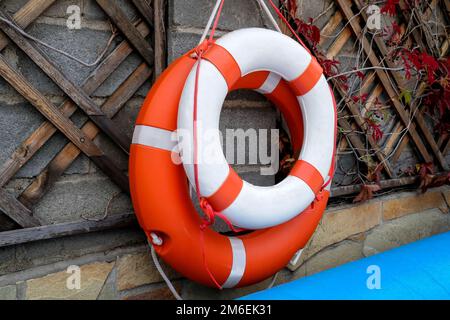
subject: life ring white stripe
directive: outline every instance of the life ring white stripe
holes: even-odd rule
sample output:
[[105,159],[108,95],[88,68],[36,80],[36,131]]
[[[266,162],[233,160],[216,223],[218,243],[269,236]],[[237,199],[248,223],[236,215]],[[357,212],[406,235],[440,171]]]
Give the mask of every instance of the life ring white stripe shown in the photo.
[[[264,70],[276,71],[276,73],[282,75],[285,80],[292,81],[305,72],[311,61],[312,57],[294,40],[287,36],[271,30],[258,28],[247,28],[231,32],[223,36],[216,41],[216,44],[225,48],[233,57],[239,66],[243,76],[253,72],[262,70],[260,66],[265,66]],[[235,41],[238,35],[245,41]],[[292,45],[286,46],[289,41]],[[280,65],[280,61],[286,62]]]
[[282,78],[278,75],[276,73],[270,72],[266,80],[260,88],[256,90],[258,92],[262,94],[270,94],[276,89],[280,82]]
[[[198,119],[202,119],[197,123],[198,137],[198,143],[197,141],[199,159],[198,172],[199,177],[202,177],[199,186],[202,195],[208,197],[214,194],[220,187],[228,176],[230,168],[228,163],[223,153],[220,136],[217,134],[220,122],[220,112],[211,106],[220,106],[221,111],[223,102],[228,94],[228,85],[220,72],[213,64],[206,60],[201,61],[200,76],[198,86]],[[195,187],[193,151],[193,136],[191,135],[180,139],[181,156],[185,170],[191,184]],[[178,123],[179,133],[188,132],[193,133],[193,108],[183,109],[181,103],[178,118]],[[195,64],[192,71],[188,77],[180,101],[189,101],[190,107],[193,107],[195,88],[195,77],[197,64]],[[207,94],[213,88],[214,94]]]
[[[288,176],[285,180],[271,188],[255,186],[244,181],[242,190],[234,201],[223,213],[229,220],[233,224],[251,225],[255,229],[261,229],[273,226],[278,224],[280,219],[277,214],[280,210],[281,204],[283,209],[283,218],[289,220],[294,218],[314,201],[315,195],[307,183],[296,177],[292,176]],[[273,201],[274,197],[278,200]],[[263,215],[264,219],[259,218]]]
[[[323,75],[316,85],[306,94],[298,98],[302,110],[303,120],[306,124],[310,124],[314,123],[314,126],[308,125],[304,125],[304,142],[302,148],[301,153],[299,158],[309,163],[313,164],[315,168],[319,171],[325,182],[330,169],[334,151],[334,136],[330,136],[330,132],[334,133],[334,125],[336,116],[333,105],[333,99],[330,93],[328,83]],[[314,112],[312,112],[306,109],[314,109]],[[330,122],[333,126],[330,129]],[[333,122],[329,121],[333,118]]]
[[246,253],[244,244],[242,240],[238,238],[234,237],[228,237],[231,245],[233,257],[232,268],[229,276],[225,283],[221,286],[224,288],[233,288],[238,285],[242,278],[244,274],[246,266]]
[[134,132],[133,136],[132,143],[164,150],[173,152],[177,152],[177,144],[176,137],[174,137],[174,133],[170,131],[149,126],[137,125]]

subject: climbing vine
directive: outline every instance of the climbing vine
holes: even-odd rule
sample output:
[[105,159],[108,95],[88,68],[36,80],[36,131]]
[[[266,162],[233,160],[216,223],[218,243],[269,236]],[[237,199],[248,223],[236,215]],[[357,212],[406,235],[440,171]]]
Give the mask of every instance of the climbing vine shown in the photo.
[[[369,75],[368,58],[363,54],[361,37],[356,41],[354,48],[358,54],[355,65],[344,67],[339,59],[327,57],[320,44],[322,40],[332,40],[340,35],[350,22],[346,21],[343,29],[326,39],[321,36],[321,31],[316,24],[317,19],[327,14],[336,5],[333,1],[317,18],[309,17],[304,19],[297,14],[298,8],[296,0],[281,0],[281,8],[291,25],[323,67],[325,75],[332,80],[331,84],[340,98],[338,102],[339,117],[349,119],[353,116],[346,112],[346,104],[351,103],[357,107],[363,123],[360,129],[352,128],[352,132],[339,128],[341,139],[346,139],[348,134],[357,134],[366,140],[365,150],[359,150],[351,143],[346,144],[357,160],[355,167],[350,169],[341,168],[344,174],[353,174],[354,178],[350,184],[361,184],[360,192],[353,202],[361,202],[369,199],[382,190],[383,168],[383,161],[375,161],[376,155],[380,148],[374,148],[372,144],[382,145],[395,133],[401,137],[390,153],[385,155],[386,161],[394,157],[414,122],[414,118],[419,111],[423,115],[433,135],[443,141],[450,137],[450,59],[446,53],[448,45],[448,26],[437,18],[436,9],[436,1],[413,0],[359,1],[360,9],[355,16],[347,20],[360,19],[362,15],[367,14],[367,8],[372,5],[377,5],[384,25],[380,30],[371,30],[365,25],[362,35],[372,44],[377,39],[382,39],[387,52],[374,51],[381,62],[380,69],[397,73],[408,84],[403,87],[395,86],[398,100],[408,112],[411,123],[399,132],[392,132],[393,128],[386,125],[394,116],[390,110],[394,99],[370,98],[368,93],[361,90],[362,84]],[[422,163],[418,160],[416,164],[406,168],[399,169],[395,174],[399,177],[418,176],[419,187],[424,193],[428,188],[450,183],[450,174],[441,172],[437,173],[437,165],[433,163]],[[286,146],[286,138],[282,138],[282,152],[288,153],[282,156],[282,167],[284,172],[288,172],[293,163],[294,157]],[[388,64],[395,65],[396,69],[388,68]],[[374,143],[366,143],[371,139]]]

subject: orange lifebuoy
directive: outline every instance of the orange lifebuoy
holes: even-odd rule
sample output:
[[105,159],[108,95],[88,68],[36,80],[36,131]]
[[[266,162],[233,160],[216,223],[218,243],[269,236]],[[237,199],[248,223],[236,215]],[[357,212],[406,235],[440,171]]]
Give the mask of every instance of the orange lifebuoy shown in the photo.
[[[153,239],[155,235],[163,241],[154,246],[159,256],[181,274],[190,279],[208,286],[215,286],[208,272],[212,273],[217,282],[226,288],[247,286],[261,281],[269,277],[284,267],[298,250],[305,246],[320,221],[329,197],[329,192],[326,188],[314,201],[310,207],[290,221],[274,227],[251,232],[242,236],[228,237],[209,229],[205,229],[203,243],[200,228],[201,220],[191,200],[187,178],[182,165],[174,163],[176,142],[171,141],[170,136],[177,128],[177,121],[179,102],[186,80],[197,60],[190,57],[192,51],[177,60],[159,77],[145,101],[137,121],[137,131],[131,148],[130,165],[130,180],[133,203],[139,222],[149,239]],[[299,153],[303,140],[302,117],[297,99],[288,84],[283,79],[272,92],[266,95],[283,113],[291,133],[294,149]],[[269,72],[256,72],[241,78],[232,88],[259,89],[269,76]],[[209,270],[204,269],[206,264]]]
[[[231,225],[241,228],[255,230],[268,228],[287,222],[309,207],[315,198],[331,181],[334,170],[333,164],[336,134],[336,116],[332,93],[322,68],[315,58],[301,45],[286,35],[270,30],[258,28],[248,28],[230,32],[212,43],[208,41],[197,48],[199,61],[191,71],[186,81],[180,100],[178,114],[178,131],[180,154],[186,174],[198,197],[201,201],[201,207],[208,217],[220,216]],[[251,74],[258,71],[271,71],[260,91],[273,91],[283,78],[287,81],[298,102],[291,107],[300,107],[305,121],[303,125],[304,139],[301,151],[293,168],[287,177],[273,186],[259,187],[241,179],[229,165],[223,153],[219,131],[219,120],[224,101],[229,91],[243,75]]]

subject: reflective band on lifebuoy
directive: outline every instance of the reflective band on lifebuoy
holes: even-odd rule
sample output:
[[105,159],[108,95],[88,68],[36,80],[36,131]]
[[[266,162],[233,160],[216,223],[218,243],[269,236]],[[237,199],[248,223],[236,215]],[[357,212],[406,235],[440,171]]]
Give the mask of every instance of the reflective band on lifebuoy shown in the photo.
[[[131,149],[129,174],[133,205],[140,224],[150,240],[157,236],[160,241],[153,246],[162,259],[185,277],[208,286],[216,287],[208,272],[225,288],[246,286],[265,280],[284,267],[298,251],[306,245],[318,225],[326,206],[329,195],[329,186],[322,191],[321,196],[316,198],[311,206],[288,222],[275,227],[251,232],[247,234],[234,237],[228,237],[209,229],[201,231],[199,227],[202,221],[192,202],[184,168],[180,163],[175,136],[180,98],[187,78],[196,62],[189,52],[170,65],[153,86],[144,103],[137,121]],[[303,138],[303,121],[298,102],[286,80],[278,80],[277,74],[266,71],[258,71],[240,78],[230,89],[234,90],[242,88],[260,91],[282,111],[287,123],[295,153],[299,154],[302,148]],[[227,178],[232,186],[242,180],[231,172]],[[224,207],[234,200],[232,195],[230,199],[222,198],[216,201]]]
[[[198,113],[198,150],[201,155],[203,149],[208,149],[209,162],[199,160],[198,167],[199,189],[203,197],[207,198],[215,210],[222,212],[235,226],[254,230],[275,226],[290,220],[309,207],[328,179],[331,170],[335,146],[335,130],[336,118],[333,97],[319,64],[307,51],[291,38],[271,30],[252,28],[231,32],[220,39],[205,52],[199,71],[197,99]],[[304,137],[302,150],[293,171],[283,182],[271,187],[258,187],[242,180],[233,173],[223,154],[219,134],[213,135],[202,134],[202,132],[219,132],[220,115],[223,103],[229,91],[242,76],[264,70],[271,71],[258,90],[267,94],[274,93],[284,78],[296,96],[302,111],[304,122]],[[180,146],[182,150],[182,159],[186,173],[192,185],[195,185],[192,142],[193,138],[193,115],[195,86],[197,67],[193,66],[185,85],[181,96],[178,117],[178,130],[191,133]]]

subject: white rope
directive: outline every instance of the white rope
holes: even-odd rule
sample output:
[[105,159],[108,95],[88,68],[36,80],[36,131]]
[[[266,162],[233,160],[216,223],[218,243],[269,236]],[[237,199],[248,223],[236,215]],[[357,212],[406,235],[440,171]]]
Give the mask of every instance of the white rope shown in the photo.
[[404,67],[393,68],[377,66],[372,66],[374,67],[370,67],[353,70],[346,72],[345,72],[329,77],[328,80],[329,81],[336,78],[347,75],[359,72],[371,70],[384,70],[397,71],[401,71],[405,69]]
[[267,289],[272,289],[276,283],[277,281],[278,276],[280,272],[277,272],[273,277],[271,282],[268,286]]
[[199,45],[203,43],[206,38],[207,37],[213,23],[218,11],[222,0],[217,0],[216,4],[214,7],[210,17],[203,33],[201,38],[199,42]]
[[[207,37],[219,9],[222,0],[217,0],[203,33],[201,38],[198,44],[200,45],[200,44],[204,42]],[[276,30],[281,33],[282,33],[282,31],[276,20],[273,15],[266,3],[262,0],[256,0],[266,14]]]
[[28,39],[37,43],[66,57],[86,67],[93,67],[99,64],[108,51],[113,41],[117,35],[113,30],[113,32],[105,47],[101,53],[95,61],[91,63],[85,62],[70,54],[64,51],[54,47],[47,43],[33,36],[26,32],[18,26],[12,21],[0,16],[0,20]]
[[280,27],[274,17],[272,13],[269,9],[264,0],[257,0],[258,2],[261,6],[265,12],[271,22],[276,30],[281,33],[282,33],[282,31]]
[[156,254],[153,244],[149,243],[151,250],[151,254],[153,261],[154,264],[161,276],[165,282],[169,289],[177,300],[181,301],[183,299],[179,294],[175,288],[171,281],[165,273],[161,266],[157,257]]
[[[152,243],[151,244],[149,240],[149,244],[151,249],[151,255],[155,266],[163,279],[175,298],[178,300],[183,300],[175,288],[171,281],[167,276],[162,268],[156,255],[156,253]],[[221,4],[222,0],[217,0],[215,5],[210,16],[199,43],[199,45],[203,43],[207,37]],[[255,0],[259,3],[263,10],[267,15],[274,27],[278,32],[282,33],[281,29],[275,19],[265,2],[262,0]],[[278,276],[278,273],[274,275],[274,276],[268,288],[272,288],[275,284]],[[190,193],[192,190],[190,187]]]

